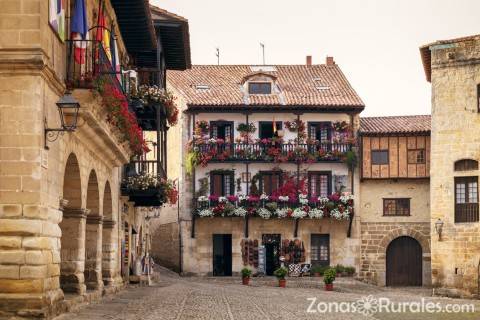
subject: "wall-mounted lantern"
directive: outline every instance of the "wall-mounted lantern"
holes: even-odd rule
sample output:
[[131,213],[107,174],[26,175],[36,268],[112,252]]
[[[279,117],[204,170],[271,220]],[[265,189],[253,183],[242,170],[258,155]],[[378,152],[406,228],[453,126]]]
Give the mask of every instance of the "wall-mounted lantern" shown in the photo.
[[435,228],[437,235],[438,233],[439,241],[441,241],[441,237],[443,229],[444,223],[439,217],[438,219],[435,223]]
[[44,148],[48,151],[47,141],[52,142],[56,141],[59,135],[65,132],[73,132],[77,128],[78,114],[80,106],[79,102],[68,92],[55,104],[57,105],[61,122],[61,128],[47,128],[47,120],[45,119],[44,143]]

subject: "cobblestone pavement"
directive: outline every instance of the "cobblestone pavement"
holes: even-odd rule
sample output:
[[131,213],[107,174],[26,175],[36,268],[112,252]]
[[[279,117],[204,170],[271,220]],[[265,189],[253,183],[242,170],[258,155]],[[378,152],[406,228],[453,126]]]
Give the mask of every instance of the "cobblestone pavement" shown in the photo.
[[[101,303],[82,307],[76,312],[60,316],[55,320],[138,319],[170,319],[174,320],[187,319],[294,319],[353,319],[357,320],[368,319],[393,320],[426,319],[480,319],[480,302],[475,300],[466,300],[431,297],[430,290],[419,288],[388,289],[367,285],[351,279],[340,278],[335,282],[335,292],[325,292],[320,281],[316,278],[287,280],[287,288],[275,288],[276,280],[272,278],[252,279],[251,286],[241,286],[239,278],[183,278],[166,271],[161,271],[159,279],[154,286],[129,288],[114,296],[105,298]],[[390,313],[384,312],[376,313],[372,316],[365,316],[358,312],[354,313],[331,312],[323,313],[318,312],[307,313],[309,306],[312,302],[308,298],[317,298],[312,310],[317,310],[318,303],[332,302],[354,302],[370,294],[374,298],[387,298],[394,302],[420,302],[423,297],[428,302],[438,303],[442,307],[448,304],[474,304],[476,313],[445,313]]]

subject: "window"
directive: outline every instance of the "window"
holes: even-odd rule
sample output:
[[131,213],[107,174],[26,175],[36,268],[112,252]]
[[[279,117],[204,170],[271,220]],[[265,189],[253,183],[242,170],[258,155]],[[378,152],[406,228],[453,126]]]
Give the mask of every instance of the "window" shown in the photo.
[[234,193],[234,171],[215,171],[210,173],[210,195],[224,196],[233,195]]
[[480,84],[478,84],[477,87],[477,109],[479,113],[480,111]]
[[478,170],[478,161],[470,159],[462,159],[464,160],[459,160],[455,162],[454,166],[454,170],[457,171],[461,171]]
[[424,164],[425,162],[425,149],[417,149],[415,150],[408,150],[408,163],[411,164]]
[[322,143],[326,143],[330,142],[331,138],[331,123],[329,122],[309,122],[308,125],[308,135],[310,139],[314,139],[319,141]]
[[478,202],[478,177],[455,177],[455,222],[475,222],[479,221]]
[[233,122],[219,121],[214,121],[210,122],[210,137],[212,138],[225,140],[225,142],[232,142],[233,140]]
[[308,190],[310,196],[316,196],[327,197],[331,192],[331,172],[308,172]]
[[386,216],[409,216],[410,214],[410,199],[408,198],[401,198],[389,199],[385,198],[384,200],[383,198],[383,215]]
[[277,135],[277,131],[282,129],[282,122],[280,121],[276,121],[275,123],[275,127],[273,121],[262,121],[260,122],[259,123],[259,135],[260,139],[267,139],[272,138]]
[[271,94],[271,89],[272,86],[270,82],[249,82],[248,85],[248,93],[251,94]]
[[330,266],[330,256],[329,249],[330,239],[328,234],[312,234],[311,237],[311,262],[313,266]]
[[270,195],[281,186],[281,181],[282,179],[281,174],[283,174],[279,171],[263,171],[265,172],[260,172],[260,192],[265,194]]
[[371,152],[371,160],[373,165],[382,165],[389,164],[388,150],[374,150],[372,151]]

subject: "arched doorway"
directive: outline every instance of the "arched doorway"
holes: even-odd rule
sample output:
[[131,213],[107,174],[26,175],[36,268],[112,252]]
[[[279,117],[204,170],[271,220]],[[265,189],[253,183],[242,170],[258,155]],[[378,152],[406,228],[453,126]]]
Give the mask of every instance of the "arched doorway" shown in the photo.
[[89,176],[87,194],[87,217],[85,243],[85,271],[84,269],[85,282],[87,289],[92,290],[98,289],[103,285],[102,276],[102,247],[102,217],[100,213],[99,190],[96,172],[92,170]]
[[402,236],[391,241],[387,248],[386,257],[386,286],[422,286],[422,248],[418,241],[411,237],[406,236]]
[[113,207],[110,183],[107,181],[104,188],[103,205],[103,218],[102,241],[102,276],[104,285],[107,286],[112,284],[117,273],[117,262],[115,250],[118,237],[118,233],[114,232],[116,223],[113,219]]
[[63,291],[67,293],[74,293],[83,294],[85,290],[83,270],[84,262],[84,253],[83,248],[85,240],[85,210],[82,209],[82,191],[80,173],[80,169],[77,157],[73,153],[69,155],[66,163],[63,186],[63,218],[59,225],[61,230],[61,256],[60,285]]

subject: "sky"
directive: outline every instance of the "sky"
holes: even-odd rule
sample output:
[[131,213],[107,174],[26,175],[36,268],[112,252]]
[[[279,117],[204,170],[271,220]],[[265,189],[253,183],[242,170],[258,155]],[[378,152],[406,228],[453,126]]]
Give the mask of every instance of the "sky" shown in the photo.
[[426,81],[419,53],[419,46],[436,41],[476,34],[480,34],[480,0],[274,0],[149,0],[153,4],[189,19],[192,64],[217,64],[216,48],[220,48],[220,64],[262,64],[262,52],[260,43],[264,43],[266,64],[304,64],[307,55],[312,55],[314,64],[324,63],[327,55],[333,57],[366,105],[362,116],[374,116],[420,114],[430,114],[430,84]]

